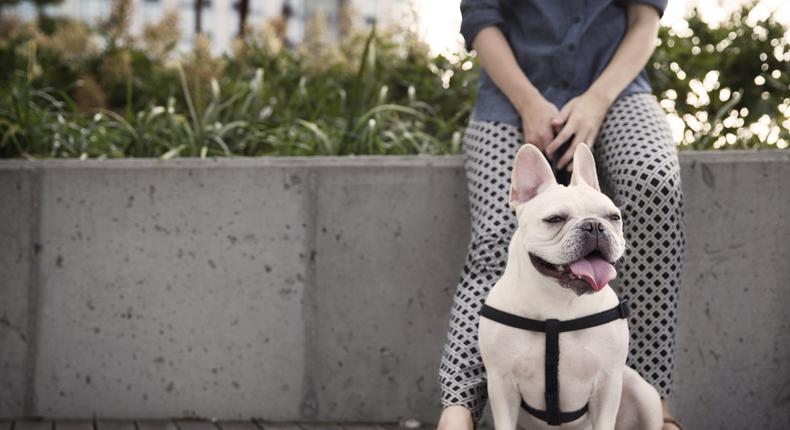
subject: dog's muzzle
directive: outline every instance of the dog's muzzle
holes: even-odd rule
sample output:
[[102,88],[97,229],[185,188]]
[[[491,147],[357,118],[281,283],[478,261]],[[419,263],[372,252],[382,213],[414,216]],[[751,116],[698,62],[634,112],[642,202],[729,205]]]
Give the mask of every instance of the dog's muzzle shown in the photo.
[[600,291],[617,275],[613,264],[616,259],[616,246],[613,234],[602,221],[594,218],[589,218],[579,222],[578,226],[571,231],[567,240],[563,240],[563,245],[570,248],[567,260],[561,263],[553,263],[533,253],[529,254],[533,266],[543,275],[556,279],[561,286],[573,289],[579,295],[587,293]]

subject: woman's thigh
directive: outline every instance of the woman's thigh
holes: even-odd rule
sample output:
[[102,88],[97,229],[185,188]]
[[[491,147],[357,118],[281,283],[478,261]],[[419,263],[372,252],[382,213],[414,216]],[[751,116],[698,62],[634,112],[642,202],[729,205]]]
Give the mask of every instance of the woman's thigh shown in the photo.
[[631,321],[631,348],[629,362],[665,396],[669,391],[673,365],[677,299],[684,248],[683,201],[677,152],[665,114],[652,94],[633,94],[620,99],[611,108],[603,124],[594,148],[599,176],[603,187],[623,213],[624,231],[628,249],[618,265],[618,280],[612,284],[631,300],[634,310]]
[[516,126],[503,123],[473,120],[467,128],[464,140],[463,152],[464,164],[467,181],[473,240],[486,238],[509,241],[516,226],[515,216],[508,204],[511,174],[514,157],[522,143],[522,133]]

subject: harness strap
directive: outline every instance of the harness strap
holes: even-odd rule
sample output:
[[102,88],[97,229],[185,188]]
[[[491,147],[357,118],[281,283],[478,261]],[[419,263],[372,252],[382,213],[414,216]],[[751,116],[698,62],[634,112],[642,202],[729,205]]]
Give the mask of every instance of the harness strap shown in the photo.
[[[587,316],[569,320],[559,321],[559,332],[575,331],[593,327],[604,324],[619,319],[628,317],[630,313],[627,299],[621,299],[617,306],[608,310]],[[484,304],[479,315],[496,322],[512,327],[531,331],[542,332],[546,332],[546,327],[547,321],[530,319],[505,312]]]
[[[559,417],[561,423],[566,423],[574,421],[580,418],[585,415],[588,411],[589,404],[585,404],[582,408],[576,411],[572,412],[560,412]],[[543,421],[547,421],[547,415],[546,411],[536,409],[530,406],[523,400],[521,402],[521,407],[530,414]]]
[[630,313],[627,299],[622,299],[614,308],[584,317],[563,321],[555,319],[541,320],[535,320],[519,316],[502,311],[484,304],[480,312],[481,316],[496,322],[515,328],[545,333],[545,367],[544,371],[545,387],[544,397],[546,405],[546,412],[531,407],[522,399],[522,407],[529,413],[553,426],[557,426],[578,419],[588,411],[588,404],[576,411],[564,413],[560,411],[559,402],[559,380],[558,376],[559,356],[559,333],[584,329],[602,325],[615,320],[627,318]]
[[546,406],[546,422],[550,425],[560,425],[559,388],[558,372],[559,358],[559,320],[555,319],[548,319],[546,323],[545,350],[545,392],[544,394]]

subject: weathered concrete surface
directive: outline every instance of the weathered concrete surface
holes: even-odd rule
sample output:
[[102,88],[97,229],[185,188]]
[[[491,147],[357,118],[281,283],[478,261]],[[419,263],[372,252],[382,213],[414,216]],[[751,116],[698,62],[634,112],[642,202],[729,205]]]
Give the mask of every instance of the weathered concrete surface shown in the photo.
[[[465,184],[460,157],[357,157],[353,158],[285,158],[153,161],[149,160],[93,161],[0,162],[1,191],[39,175],[41,184],[0,195],[0,212],[16,220],[2,227],[4,239],[9,233],[18,245],[0,249],[0,297],[21,301],[0,309],[13,309],[15,325],[36,331],[33,347],[12,344],[13,369],[34,368],[33,378],[1,375],[16,380],[17,389],[0,391],[0,416],[20,413],[58,418],[90,417],[147,418],[198,414],[223,418],[262,417],[287,420],[390,421],[409,416],[432,422],[438,414],[436,371],[453,292],[463,262],[468,234]],[[790,152],[685,153],[681,156],[687,201],[688,246],[681,306],[674,405],[689,428],[785,428],[790,426],[790,315],[790,275],[787,216],[790,206],[782,181],[790,174]],[[30,232],[41,238],[38,260],[32,258]],[[8,361],[4,335],[0,358]],[[34,297],[28,319],[26,297]],[[31,257],[13,265],[17,254]],[[40,199],[39,211],[30,205]]]
[[679,318],[678,345],[674,406],[689,428],[745,429],[750,428],[775,429],[790,428],[790,281],[790,194],[787,188],[787,179],[790,174],[790,152],[789,153],[691,154],[683,159],[683,183],[687,198],[687,238],[686,267],[678,312]]
[[109,164],[89,169],[55,168],[45,170],[42,186],[41,234],[42,238],[38,342],[34,388],[36,396],[33,414],[64,418],[99,416],[120,417],[191,415],[247,417],[258,413],[264,400],[268,413],[280,420],[297,415],[302,393],[304,331],[302,313],[306,259],[303,179],[298,172],[281,168],[142,168],[118,169]]
[[354,417],[361,421],[385,422],[396,417],[418,416],[428,420],[436,414],[438,360],[447,327],[448,297],[452,294],[468,239],[467,201],[462,170],[440,166],[366,166],[353,169],[317,168],[316,206],[317,234],[316,246],[315,329],[312,375],[321,419],[338,420]]
[[30,334],[28,314],[28,295],[35,293],[28,287],[37,282],[30,276],[36,276],[35,266],[37,257],[34,253],[36,234],[33,230],[36,226],[34,218],[38,212],[32,208],[35,203],[32,199],[35,194],[31,188],[35,187],[37,176],[33,170],[24,168],[16,170],[0,170],[0,242],[0,417],[23,414],[28,375],[27,362]]

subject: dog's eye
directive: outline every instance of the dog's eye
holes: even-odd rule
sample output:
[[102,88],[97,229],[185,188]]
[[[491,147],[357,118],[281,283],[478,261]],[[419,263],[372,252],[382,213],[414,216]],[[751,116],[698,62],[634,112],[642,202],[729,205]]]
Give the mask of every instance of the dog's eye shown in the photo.
[[618,214],[612,214],[607,217],[612,221],[617,221],[621,220],[621,216]]
[[544,219],[544,221],[551,224],[555,224],[560,223],[566,221],[566,218],[562,216],[556,215],[554,215]]

